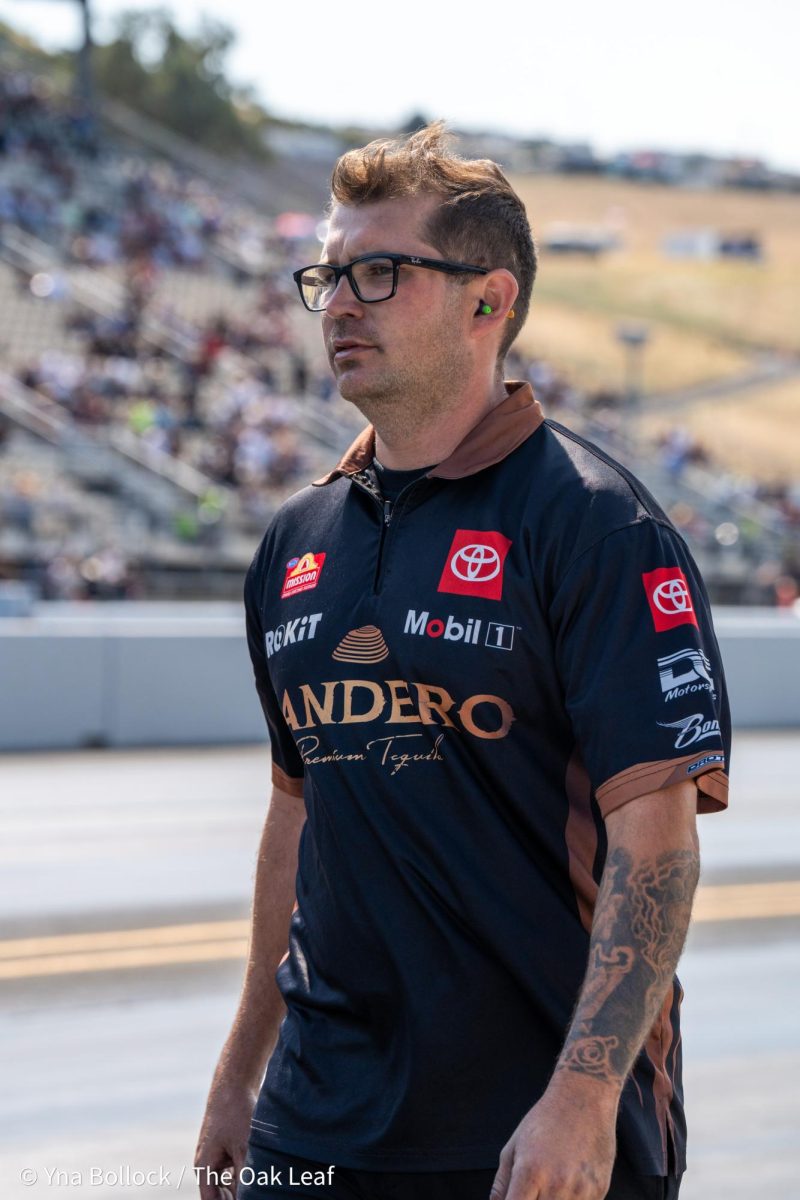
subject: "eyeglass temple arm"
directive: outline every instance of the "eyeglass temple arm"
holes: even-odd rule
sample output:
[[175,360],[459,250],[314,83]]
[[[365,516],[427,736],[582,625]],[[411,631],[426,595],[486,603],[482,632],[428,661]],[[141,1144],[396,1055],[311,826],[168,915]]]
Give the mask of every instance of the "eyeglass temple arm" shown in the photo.
[[454,264],[433,259],[424,258],[409,255],[405,257],[405,261],[410,265],[421,265],[428,268],[454,274],[469,273],[488,274],[488,268],[484,268],[467,264]]

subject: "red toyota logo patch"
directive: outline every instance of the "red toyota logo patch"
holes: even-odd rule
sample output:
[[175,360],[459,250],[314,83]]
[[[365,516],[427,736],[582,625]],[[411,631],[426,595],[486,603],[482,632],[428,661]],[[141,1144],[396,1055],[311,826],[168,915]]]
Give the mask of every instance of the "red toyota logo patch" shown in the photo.
[[686,623],[698,624],[686,578],[682,570],[677,567],[665,567],[643,574],[642,578],[656,631],[662,632]]
[[439,583],[437,591],[501,600],[502,596],[504,562],[512,541],[497,531],[459,530],[455,533]]

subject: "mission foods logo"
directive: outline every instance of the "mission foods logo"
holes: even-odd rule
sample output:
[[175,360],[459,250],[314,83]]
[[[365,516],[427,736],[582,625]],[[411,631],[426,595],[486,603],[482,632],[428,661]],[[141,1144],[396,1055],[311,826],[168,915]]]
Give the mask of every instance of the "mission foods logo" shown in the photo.
[[686,623],[698,624],[686,578],[682,570],[677,567],[664,567],[642,574],[642,580],[646,593],[656,631],[663,632]]
[[301,556],[290,559],[286,566],[286,570],[281,595],[281,599],[312,589],[316,587],[325,561],[326,553],[316,553],[306,552]]
[[504,563],[512,541],[497,531],[481,531],[458,529],[455,533],[439,583],[437,591],[481,597],[499,601],[502,597]]

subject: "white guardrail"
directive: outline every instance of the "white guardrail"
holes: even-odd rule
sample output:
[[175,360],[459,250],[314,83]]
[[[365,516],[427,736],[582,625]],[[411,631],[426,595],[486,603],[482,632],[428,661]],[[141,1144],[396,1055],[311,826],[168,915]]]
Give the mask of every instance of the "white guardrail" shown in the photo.
[[[0,751],[86,747],[246,743],[266,740],[265,726],[255,693],[245,642],[243,612],[237,604],[125,602],[102,604],[39,603],[30,616],[0,618]],[[800,727],[800,616],[769,609],[716,609],[715,622],[722,649],[735,724],[739,727]]]

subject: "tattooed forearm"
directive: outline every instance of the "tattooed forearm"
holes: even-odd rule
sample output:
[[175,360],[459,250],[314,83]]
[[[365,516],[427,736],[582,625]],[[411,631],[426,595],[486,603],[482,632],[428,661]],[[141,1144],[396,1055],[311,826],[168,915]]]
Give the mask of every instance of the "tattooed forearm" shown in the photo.
[[689,922],[692,900],[699,873],[699,860],[695,849],[675,849],[645,860],[634,860],[628,851],[618,847],[609,854],[596,904],[587,974],[578,1005],[556,1070],[570,1070],[622,1085],[658,1012],[680,956]]

